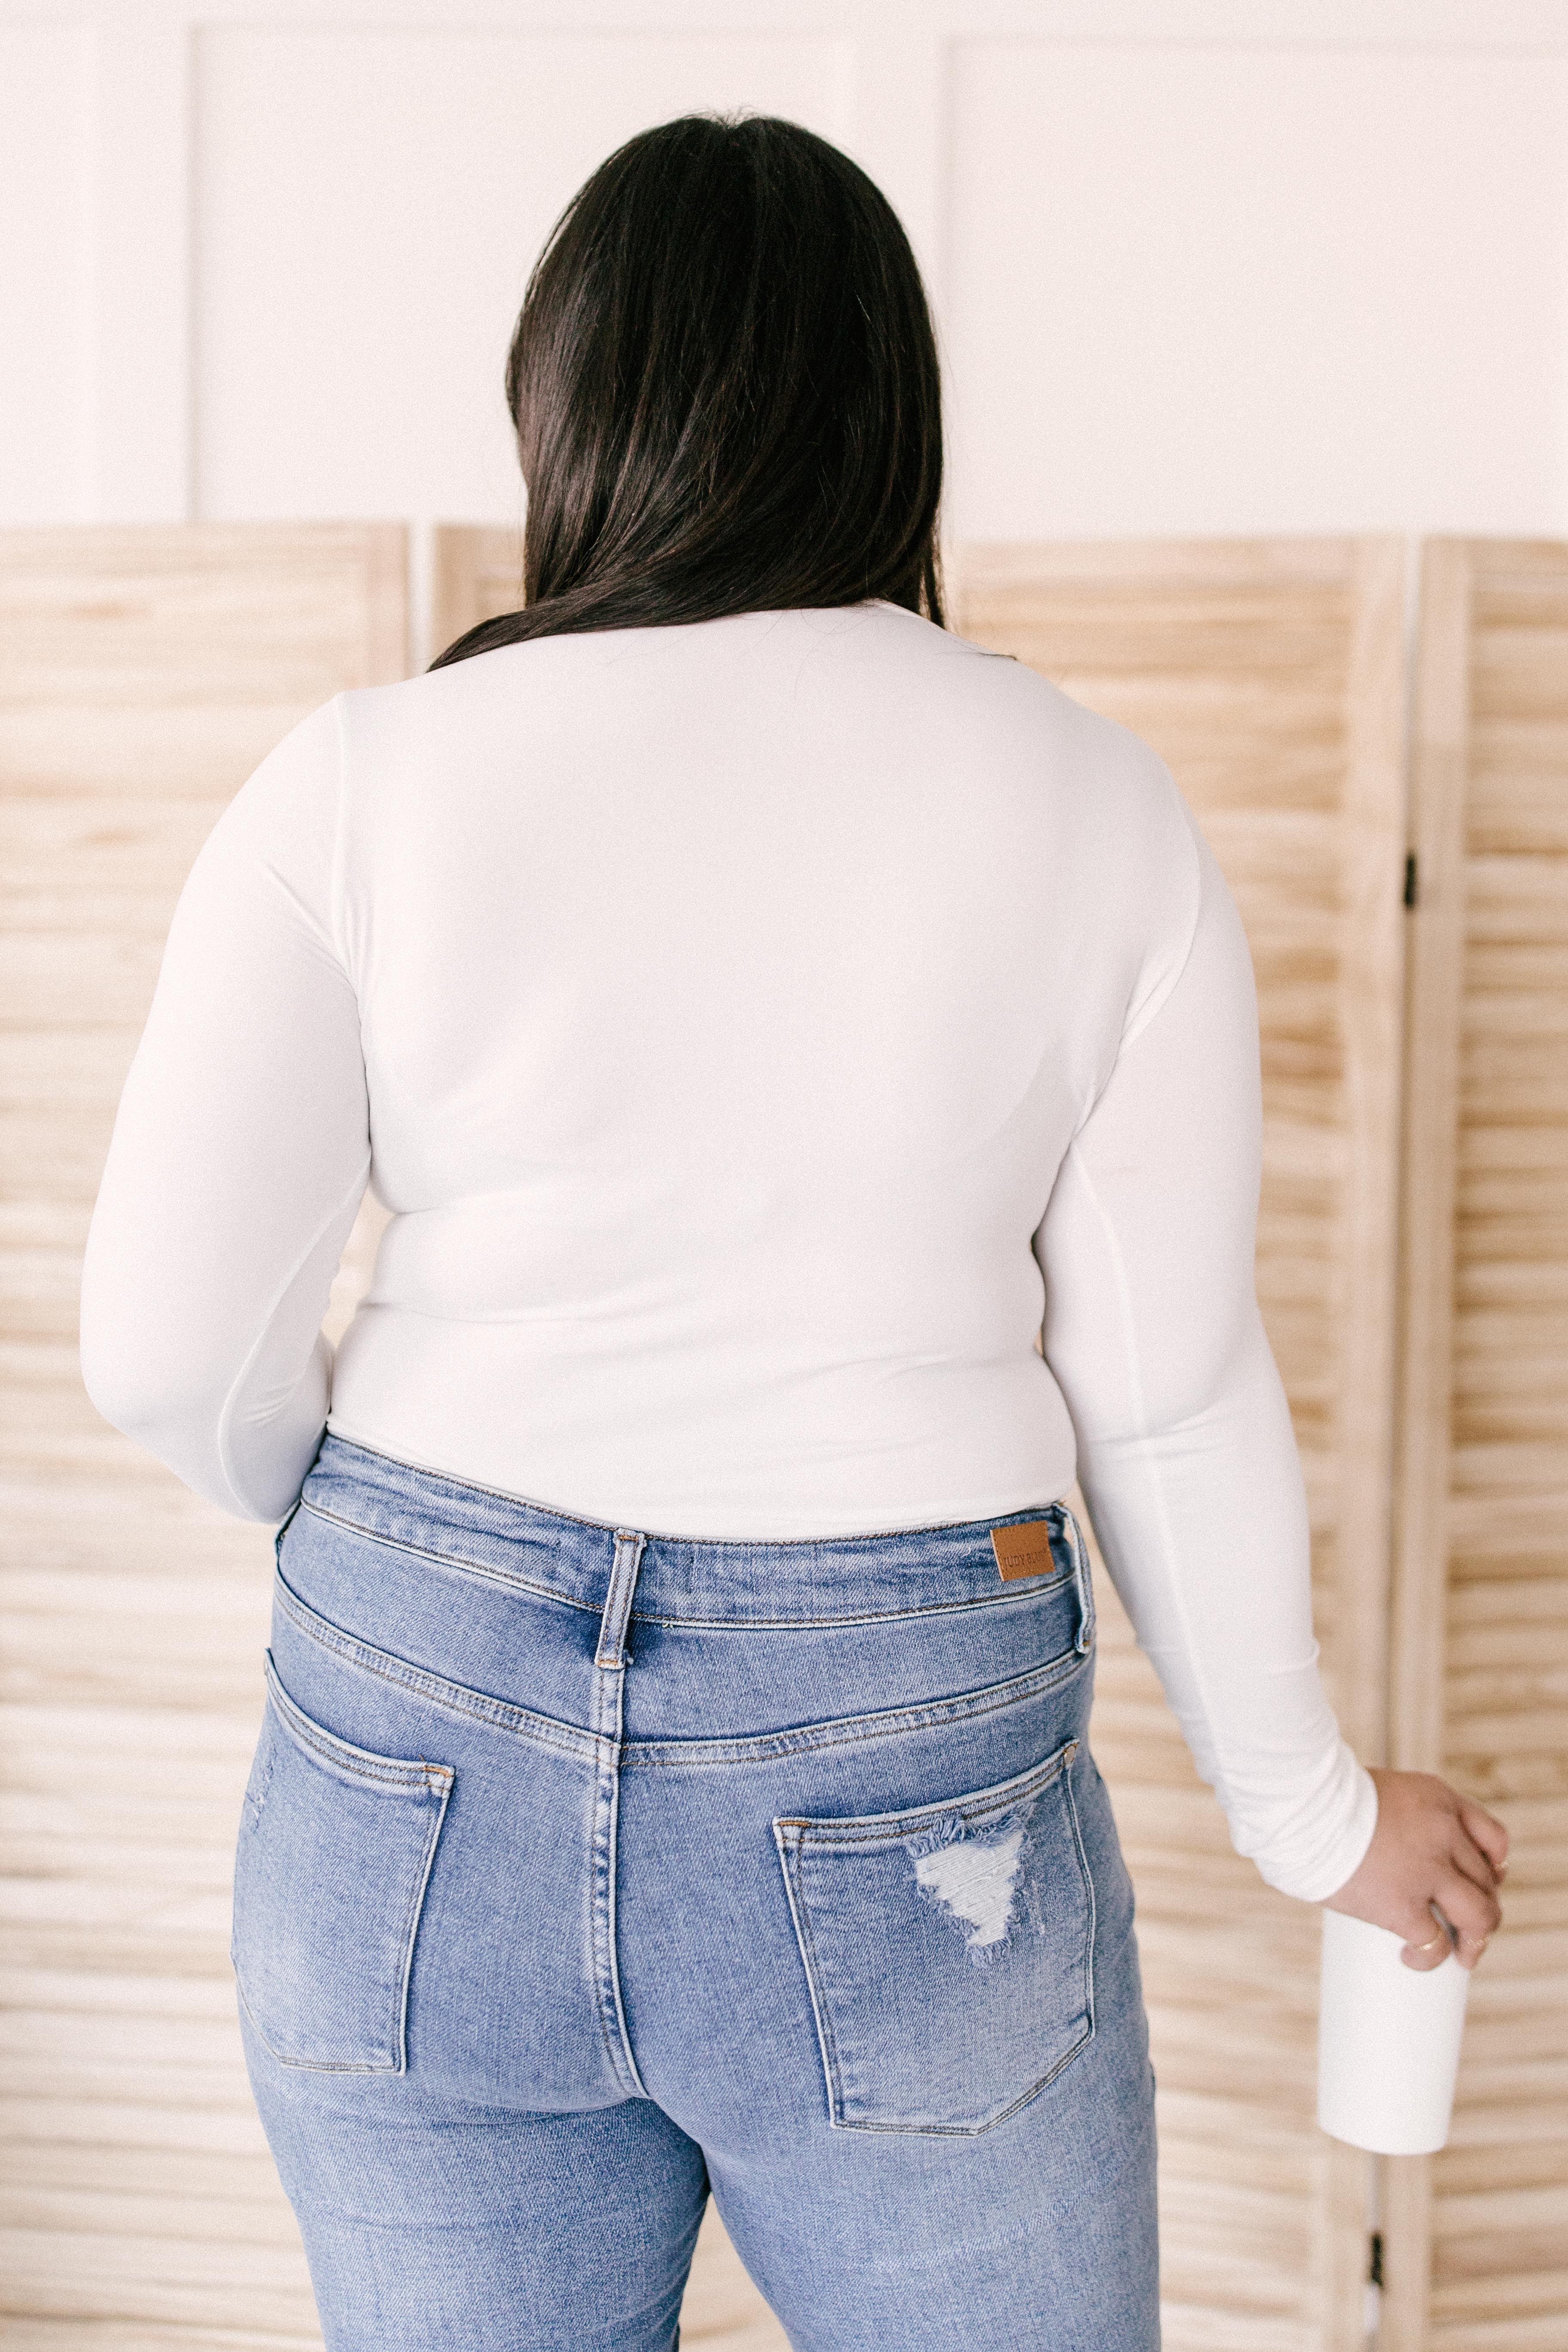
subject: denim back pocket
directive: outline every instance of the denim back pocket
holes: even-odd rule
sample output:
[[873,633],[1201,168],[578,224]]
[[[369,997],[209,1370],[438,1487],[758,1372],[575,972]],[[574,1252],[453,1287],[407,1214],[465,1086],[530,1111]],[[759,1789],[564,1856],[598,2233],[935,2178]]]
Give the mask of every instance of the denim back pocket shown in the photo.
[[973,2135],[1005,2119],[1052,2080],[1093,2034],[1094,1895],[1072,1795],[1070,1771],[1078,1743],[1073,1740],[1014,1780],[950,1801],[855,1820],[778,1820],[773,1825],[812,1997],[832,2124],[839,2128]]
[[268,2051],[284,2064],[338,2072],[404,2072],[406,1998],[415,1939],[428,1875],[454,1776],[449,1768],[425,1761],[389,1759],[355,1748],[312,1722],[287,1696],[268,1654],[268,1704],[246,1797],[237,1856],[231,1953],[244,2006]]

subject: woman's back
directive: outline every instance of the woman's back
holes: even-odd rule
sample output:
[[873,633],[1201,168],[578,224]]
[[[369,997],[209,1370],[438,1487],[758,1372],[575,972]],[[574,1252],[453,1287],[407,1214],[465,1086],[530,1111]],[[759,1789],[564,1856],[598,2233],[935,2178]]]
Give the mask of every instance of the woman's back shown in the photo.
[[[1105,1087],[1125,1036],[1146,1023],[1182,971],[1199,908],[1199,855],[1174,787],[1146,747],[1030,674],[886,604],[540,639],[405,684],[343,695],[300,726],[237,798],[191,878],[163,994],[189,984],[232,1042],[214,1083],[234,1090],[220,1125],[242,1132],[258,1089],[244,1047],[250,972],[300,962],[289,1166],[311,1169],[320,1199],[301,1205],[264,1148],[232,1169],[252,1264],[245,1344],[323,1211],[342,1219],[363,1165],[366,1093],[375,1192],[392,1213],[370,1292],[337,1352],[330,1426],[360,1443],[557,1507],[689,1535],[785,1538],[960,1521],[1064,1493],[1075,1475],[1073,1428],[1038,1347],[1044,1289],[1031,1249],[1067,1148]],[[222,1440],[232,1465],[267,1451],[254,1385],[238,1383]],[[321,1057],[341,1077],[313,1150],[299,1150]],[[147,1298],[139,1323],[188,1357],[177,1301]],[[300,1269],[314,1314],[326,1260]]]

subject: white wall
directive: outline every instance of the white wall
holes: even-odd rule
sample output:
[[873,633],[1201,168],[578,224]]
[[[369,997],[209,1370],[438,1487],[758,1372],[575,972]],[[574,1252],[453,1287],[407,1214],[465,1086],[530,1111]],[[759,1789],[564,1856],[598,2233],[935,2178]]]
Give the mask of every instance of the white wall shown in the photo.
[[375,516],[510,521],[521,505],[500,377],[526,269],[562,203],[602,155],[633,130],[688,108],[746,106],[795,116],[849,147],[881,183],[910,226],[935,294],[949,372],[952,534],[991,537],[1383,529],[1568,535],[1568,0],[498,0],[468,16],[449,0],[250,0],[250,5],[130,0],[93,8],[0,1],[0,522]]

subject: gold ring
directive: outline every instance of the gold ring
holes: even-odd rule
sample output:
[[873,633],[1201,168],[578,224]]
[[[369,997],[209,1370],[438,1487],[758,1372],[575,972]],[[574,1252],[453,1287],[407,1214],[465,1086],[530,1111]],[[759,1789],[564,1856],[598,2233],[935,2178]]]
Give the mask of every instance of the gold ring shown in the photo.
[[1440,1933],[1424,1943],[1412,1946],[1413,1949],[1419,1952],[1425,1952],[1448,1940],[1445,1933]]

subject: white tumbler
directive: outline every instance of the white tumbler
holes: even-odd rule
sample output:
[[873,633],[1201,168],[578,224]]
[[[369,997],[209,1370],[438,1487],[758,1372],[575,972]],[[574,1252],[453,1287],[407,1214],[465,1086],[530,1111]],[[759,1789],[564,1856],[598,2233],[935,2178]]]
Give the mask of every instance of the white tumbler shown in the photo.
[[1324,1909],[1319,2033],[1319,2124],[1328,2134],[1363,2149],[1391,2155],[1432,2153],[1447,2144],[1470,1975],[1450,1953],[1437,1968],[1422,1972],[1406,1967],[1400,1958],[1404,1937],[1335,1911]]

